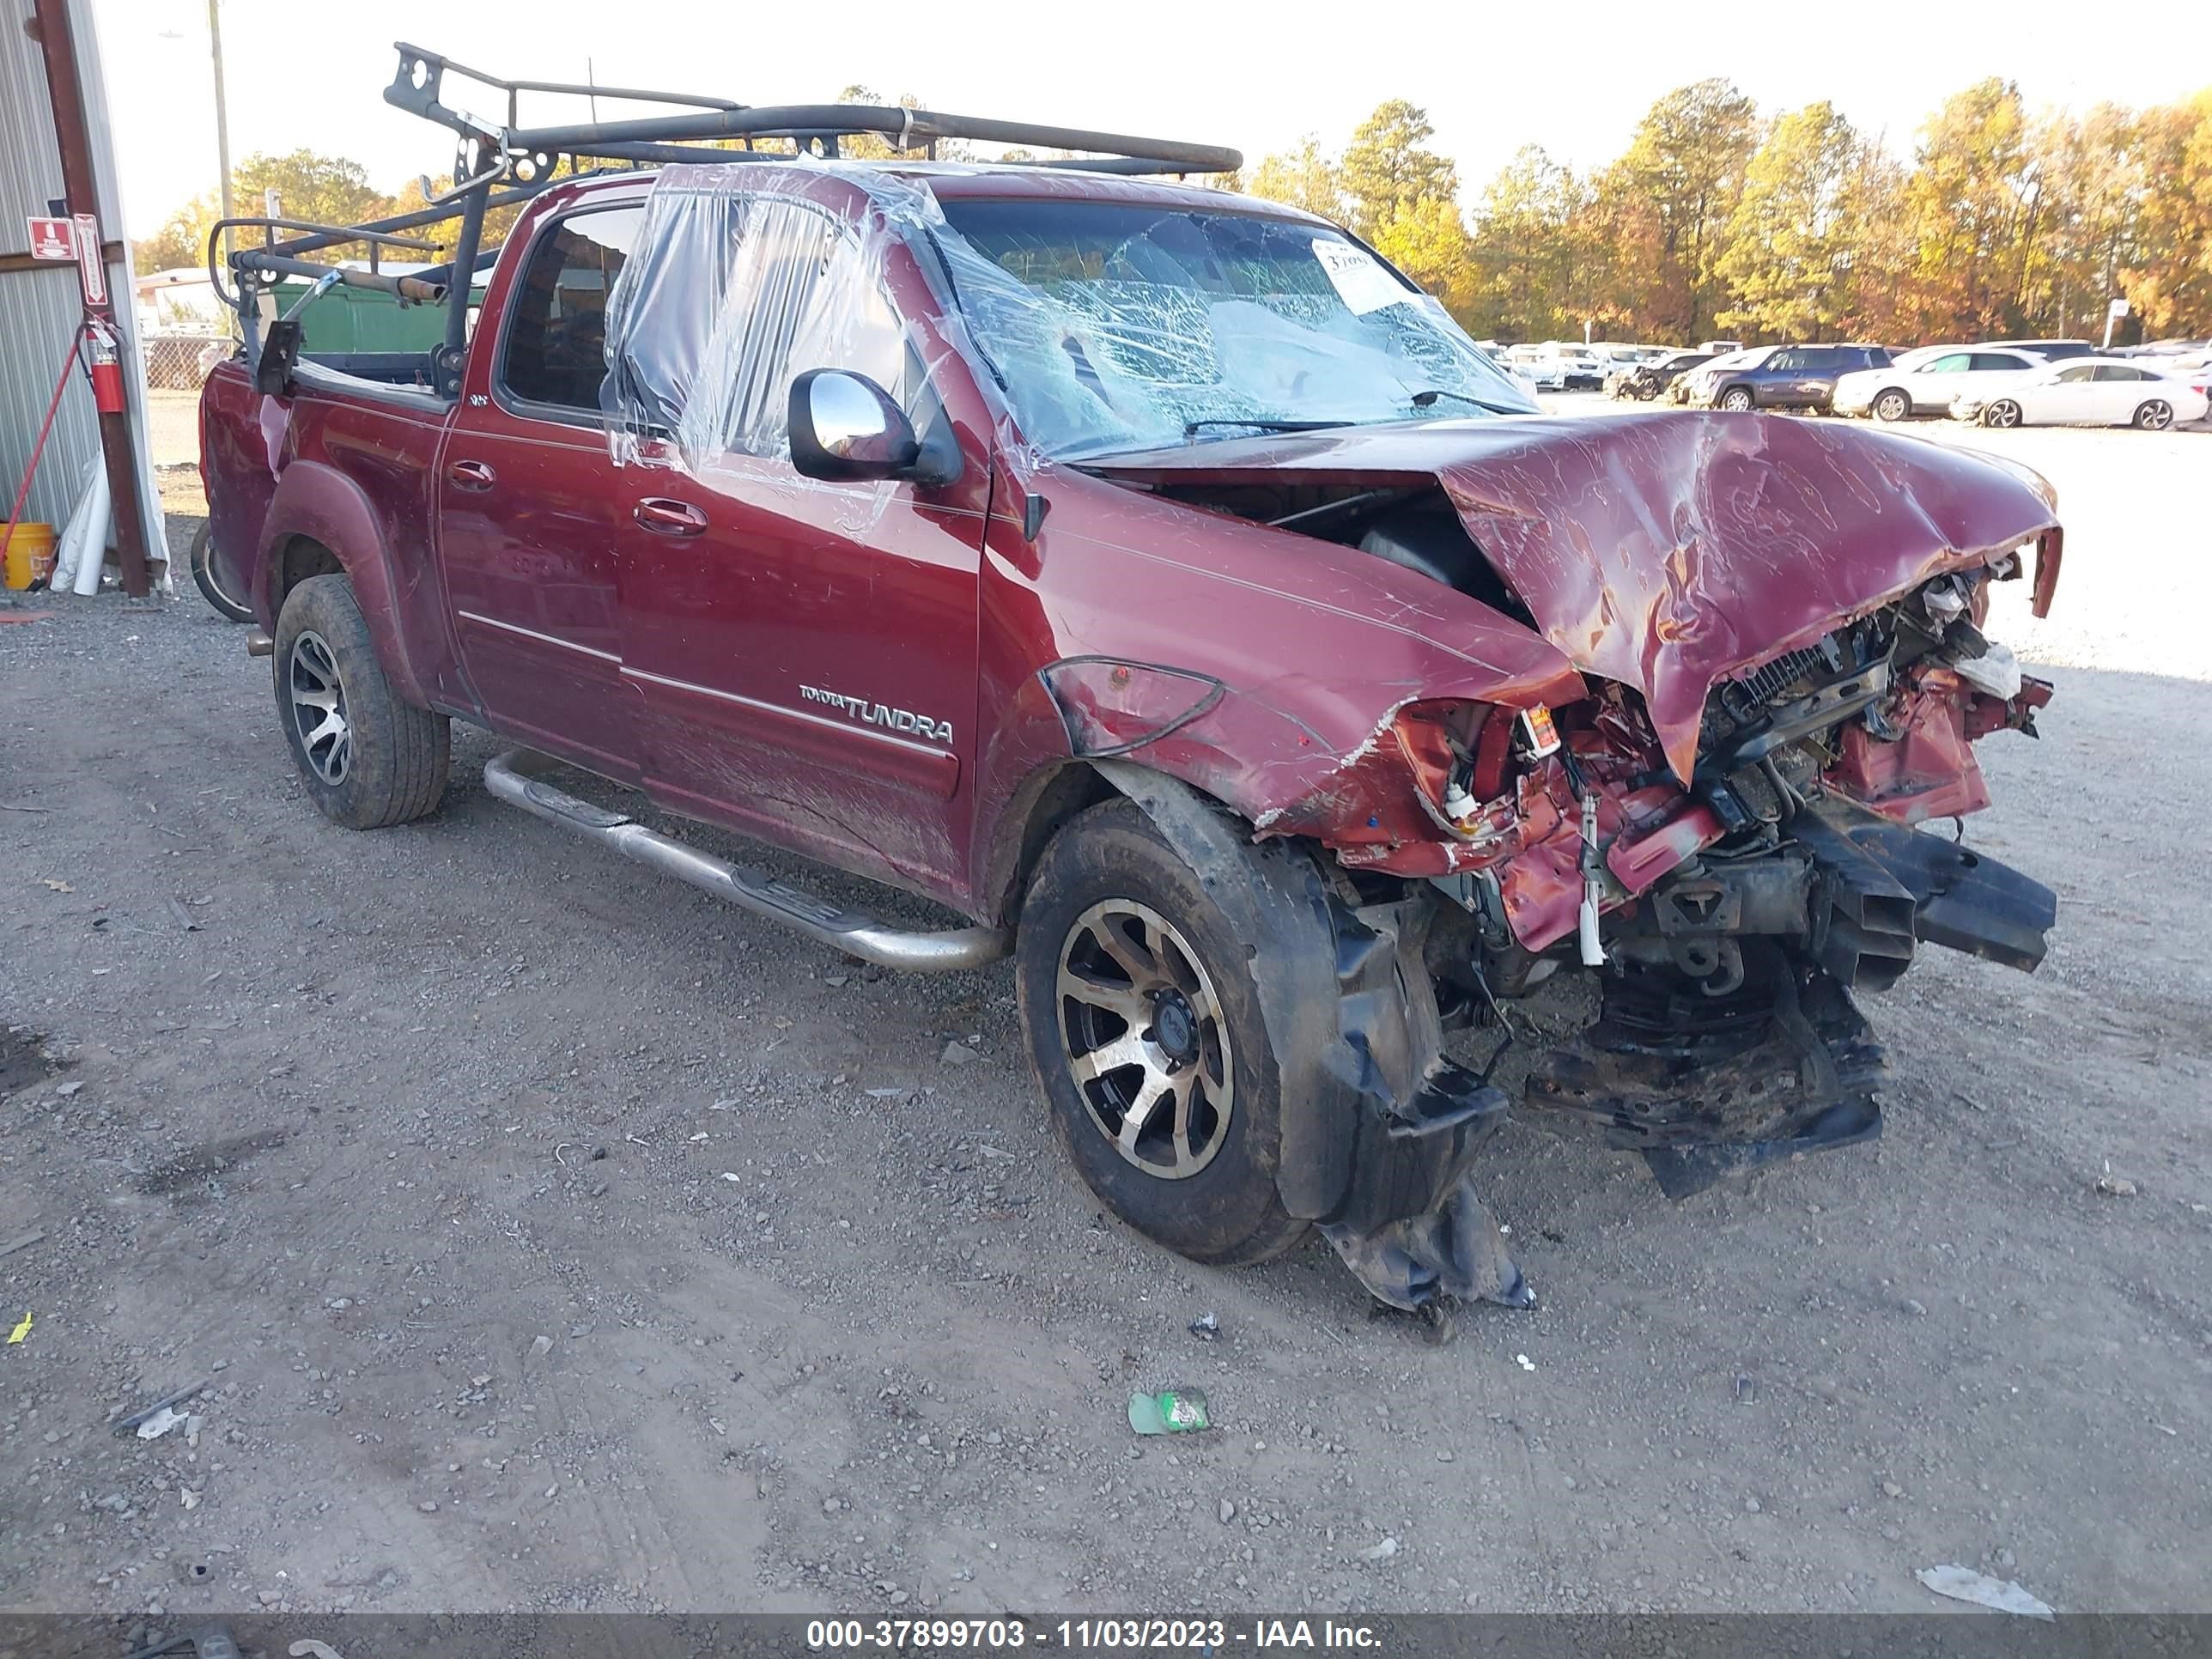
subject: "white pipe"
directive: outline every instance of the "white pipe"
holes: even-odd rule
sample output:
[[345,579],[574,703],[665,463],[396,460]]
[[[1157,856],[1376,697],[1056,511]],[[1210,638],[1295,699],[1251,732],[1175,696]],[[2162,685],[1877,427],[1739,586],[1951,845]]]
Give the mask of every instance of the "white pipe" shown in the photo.
[[73,507],[57,538],[55,568],[49,580],[50,592],[65,592],[72,590],[78,560],[85,507],[89,503],[94,478],[100,465],[96,459],[81,471],[79,487]]
[[78,514],[84,526],[72,591],[77,595],[89,597],[99,592],[112,514],[109,484],[104,466],[96,471],[94,484]]

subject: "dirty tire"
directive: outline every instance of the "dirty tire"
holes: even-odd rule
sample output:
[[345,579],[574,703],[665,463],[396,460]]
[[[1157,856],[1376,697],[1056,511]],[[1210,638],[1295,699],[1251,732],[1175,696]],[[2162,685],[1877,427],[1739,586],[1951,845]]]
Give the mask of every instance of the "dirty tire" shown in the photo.
[[1747,389],[1741,387],[1731,388],[1723,394],[1718,404],[1719,409],[1732,412],[1747,412],[1754,407],[1753,395]]
[[204,520],[193,539],[190,552],[190,569],[196,586],[210,607],[230,622],[246,623],[254,620],[251,607],[223,591],[212,567],[211,522]]
[[2022,424],[2022,411],[2016,401],[2008,398],[1993,401],[1983,413],[1982,425],[1996,428],[2011,428]]
[[1872,401],[1871,410],[1877,419],[1893,422],[1903,420],[1911,413],[1911,402],[1908,394],[1896,388],[1889,388],[1879,392]]
[[[405,823],[433,811],[442,795],[450,763],[450,723],[447,717],[405,704],[392,690],[374,648],[365,618],[345,576],[330,574],[302,580],[287,597],[278,621],[272,658],[278,721],[308,794],[325,817],[344,827],[363,830]],[[317,735],[331,712],[342,721],[342,738]]]
[[2173,411],[2170,404],[2160,398],[2146,401],[2136,412],[2132,423],[2140,429],[2154,431],[2165,430],[2173,423]]
[[[1150,1239],[1194,1261],[1218,1265],[1253,1264],[1282,1254],[1303,1239],[1309,1224],[1284,1210],[1278,1190],[1279,1077],[1249,967],[1249,949],[1193,872],[1133,802],[1118,799],[1090,809],[1061,828],[1041,857],[1020,913],[1016,967],[1021,1016],[1031,1061],[1050,1104],[1061,1146],[1086,1183],[1114,1213]],[[1111,1139],[1071,1066],[1070,1010],[1060,994],[1062,962],[1085,918],[1103,905],[1133,902],[1158,915],[1181,937],[1206,981],[1228,1050],[1229,1109],[1216,1146],[1196,1172],[1176,1178],[1148,1173],[1128,1160]]]

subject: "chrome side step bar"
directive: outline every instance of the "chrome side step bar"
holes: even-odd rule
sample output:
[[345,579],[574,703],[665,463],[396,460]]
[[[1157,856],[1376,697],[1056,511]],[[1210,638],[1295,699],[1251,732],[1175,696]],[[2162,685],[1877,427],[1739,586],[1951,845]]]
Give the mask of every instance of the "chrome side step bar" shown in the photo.
[[842,909],[761,872],[705,854],[614,811],[570,795],[536,775],[559,763],[534,751],[519,749],[499,755],[485,764],[485,785],[496,798],[600,843],[623,856],[665,872],[865,962],[904,970],[943,971],[981,967],[1008,954],[1012,939],[1005,931],[982,927],[935,932],[896,931],[866,913]]

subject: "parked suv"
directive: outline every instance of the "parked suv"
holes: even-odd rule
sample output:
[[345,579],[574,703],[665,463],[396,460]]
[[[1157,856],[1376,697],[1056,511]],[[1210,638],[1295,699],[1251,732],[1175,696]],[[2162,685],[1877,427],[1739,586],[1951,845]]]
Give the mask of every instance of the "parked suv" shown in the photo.
[[[2032,969],[2056,911],[2047,888],[1919,824],[1988,804],[1970,738],[2032,724],[2051,692],[1979,630],[1992,582],[2033,576],[2035,614],[2049,609],[2060,545],[2050,488],[2013,463],[1784,420],[1644,410],[1586,422],[1544,418],[1430,297],[1343,230],[1274,202],[1142,178],[1034,167],[780,159],[713,149],[697,164],[568,176],[527,191],[475,319],[435,274],[385,278],[448,309],[448,345],[414,358],[318,362],[252,303],[263,271],[295,270],[325,233],[232,253],[250,349],[204,389],[202,464],[226,591],[250,596],[301,794],[336,824],[370,830],[437,811],[456,718],[499,736],[486,786],[532,822],[682,879],[844,956],[918,971],[1009,965],[1028,1058],[1066,1153],[1105,1206],[1148,1237],[1201,1261],[1259,1261],[1319,1229],[1376,1297],[1407,1308],[1449,1294],[1530,1299],[1474,1184],[1486,1140],[1517,1102],[1642,1154],[1667,1193],[1879,1132],[1881,1048],[1851,996],[1893,983],[1926,940]],[[1546,1048],[1515,1097],[1443,1048],[1455,1026],[1528,1036],[1495,1010],[1561,970],[1587,975],[1601,1018]],[[712,853],[678,831],[700,819],[934,902],[949,918],[902,924]],[[807,132],[1027,138],[1189,170],[1195,148],[873,108],[813,107]],[[495,155],[637,155],[631,129],[574,125],[495,134]],[[788,129],[789,110],[723,106],[649,122],[656,143]],[[406,47],[389,98],[437,112],[438,59]],[[439,867],[500,856],[477,814],[441,826]],[[941,1091],[914,1156],[934,1157],[961,1103]],[[480,180],[451,268],[479,270]],[[1978,975],[1957,981],[1964,1022],[1996,990]],[[614,930],[655,923],[600,905]]]
[[1765,348],[1698,369],[1690,377],[1686,401],[1693,405],[1738,411],[1767,408],[1826,410],[1830,405],[1838,380],[1849,372],[1884,366],[1891,360],[1885,347],[1863,344],[1814,344]]

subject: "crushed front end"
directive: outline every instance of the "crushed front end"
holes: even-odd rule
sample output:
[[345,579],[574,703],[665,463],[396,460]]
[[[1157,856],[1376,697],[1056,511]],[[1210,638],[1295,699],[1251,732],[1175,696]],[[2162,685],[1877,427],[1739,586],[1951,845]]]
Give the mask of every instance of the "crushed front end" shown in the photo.
[[1671,765],[1635,691],[1601,680],[1575,706],[1522,710],[1467,703],[1408,704],[1368,767],[1401,766],[1438,836],[1422,843],[1389,836],[1336,847],[1346,869],[1428,876],[1465,920],[1438,930],[1430,966],[1462,1006],[1485,1016],[1567,964],[1595,973],[1602,1005],[1595,1024],[1532,1068],[1523,1103],[1594,1123],[1610,1146],[1642,1152],[1669,1195],[1686,1196],[1730,1170],[1877,1134],[1882,1054],[1851,994],[1889,988],[1929,942],[2033,970],[2057,911],[2050,889],[1948,836],[1915,826],[1978,811],[1989,800],[1972,742],[2004,727],[2029,733],[2051,691],[1980,631],[1989,580],[2017,571],[2010,555],[1990,566],[1947,572],[1816,640],[1718,682],[1708,693],[1689,777]]
[[[1649,413],[1588,421],[1533,419],[1279,437],[1211,459],[1195,449],[1117,458],[1102,474],[1192,509],[1260,521],[1334,549],[1281,548],[1356,592],[1358,577],[1336,549],[1373,557],[1376,615],[1389,629],[1364,686],[1345,684],[1349,652],[1309,649],[1313,669],[1253,684],[1231,666],[1198,691],[1147,691],[1144,720],[1123,718],[1109,691],[1054,681],[1073,748],[1165,767],[1242,814],[1257,838],[1316,849],[1354,918],[1416,907],[1425,982],[1443,1025],[1482,1024],[1524,1050],[1537,1045],[1512,1003],[1566,969],[1595,988],[1595,1018],[1527,1069],[1522,1107],[1594,1127],[1607,1145],[1642,1154],[1670,1195],[1692,1194],[1726,1171],[1876,1135],[1884,1057],[1854,996],[1891,986],[1929,943],[2032,970],[2057,908],[2050,890],[1938,831],[1990,804],[1972,744],[2002,728],[2031,734],[2051,690],[1983,632],[1993,583],[2021,580],[2038,617],[2051,605],[2063,542],[2049,485],[2023,467],[1905,438],[1775,416]],[[1411,1259],[1440,1282],[1514,1283],[1466,1268],[1479,1253],[1437,1243],[1468,1195],[1331,1239],[1378,1296],[1407,1303],[1376,1263]],[[1401,1139],[1420,1133],[1414,1091],[1401,1088],[1359,1104]],[[1504,1046],[1489,1045],[1462,1088],[1494,1088]],[[1418,662],[1399,643],[1410,634],[1456,652]],[[1357,1049],[1370,1022],[1346,1000],[1344,1042]],[[1287,1142],[1280,1179],[1286,1194],[1304,1168]],[[1431,603],[1405,573],[1452,592]],[[1420,1070],[1453,1064],[1424,1046]],[[1125,697],[1152,684],[1132,667]]]

